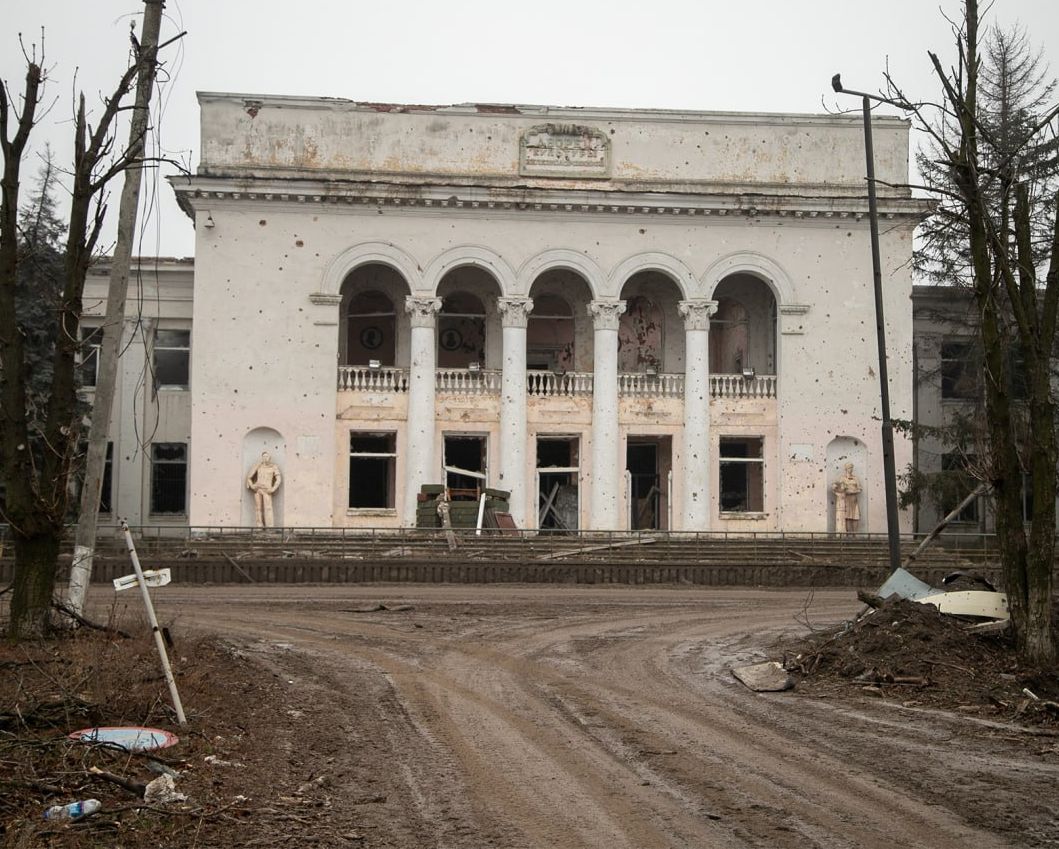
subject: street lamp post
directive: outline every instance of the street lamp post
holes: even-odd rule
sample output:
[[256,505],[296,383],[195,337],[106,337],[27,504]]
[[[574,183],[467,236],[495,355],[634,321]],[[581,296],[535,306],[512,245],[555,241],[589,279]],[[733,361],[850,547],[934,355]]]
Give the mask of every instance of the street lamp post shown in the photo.
[[880,394],[882,423],[881,430],[884,469],[889,557],[891,569],[898,569],[901,565],[895,457],[894,452],[893,426],[890,414],[889,391],[879,239],[878,216],[871,119],[871,101],[884,102],[895,106],[899,105],[881,97],[847,89],[842,86],[840,75],[836,74],[832,79],[832,86],[835,92],[858,96],[862,98],[870,230],[879,368]]

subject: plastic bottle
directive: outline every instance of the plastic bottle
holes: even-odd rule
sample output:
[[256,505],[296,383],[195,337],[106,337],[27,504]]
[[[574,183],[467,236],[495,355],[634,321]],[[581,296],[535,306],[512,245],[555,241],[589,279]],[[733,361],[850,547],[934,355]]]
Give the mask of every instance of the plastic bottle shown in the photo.
[[95,798],[70,803],[66,805],[56,805],[47,809],[44,814],[45,819],[58,822],[75,821],[92,815],[98,812],[102,806],[100,801]]

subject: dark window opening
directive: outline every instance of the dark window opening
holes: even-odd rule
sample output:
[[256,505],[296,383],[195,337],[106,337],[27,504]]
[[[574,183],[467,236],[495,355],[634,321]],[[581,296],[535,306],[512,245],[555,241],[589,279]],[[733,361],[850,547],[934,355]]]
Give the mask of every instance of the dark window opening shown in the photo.
[[153,360],[155,383],[157,387],[186,388],[189,384],[190,330],[166,330],[158,329],[155,333]]
[[764,472],[763,439],[759,437],[720,437],[719,479],[719,502],[721,512],[739,513],[744,512],[759,513],[764,511]]
[[113,468],[113,443],[108,442],[106,452],[98,509],[99,513],[106,514],[112,513]]
[[350,433],[350,449],[348,503],[349,509],[362,509],[366,508],[391,509],[395,506],[395,488],[396,433],[357,433]]
[[183,514],[186,510],[187,476],[187,445],[183,443],[154,443],[152,447],[151,500],[150,513],[155,514]]

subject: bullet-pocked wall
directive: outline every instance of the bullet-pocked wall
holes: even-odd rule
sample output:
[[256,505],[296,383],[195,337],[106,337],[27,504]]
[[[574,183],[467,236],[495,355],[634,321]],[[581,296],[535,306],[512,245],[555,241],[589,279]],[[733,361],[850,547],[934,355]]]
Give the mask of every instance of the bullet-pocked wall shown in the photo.
[[[509,489],[516,524],[532,528],[557,516],[540,492],[540,438],[552,464],[576,437],[576,470],[543,474],[567,487],[580,529],[619,529],[643,520],[682,530],[827,530],[830,443],[841,435],[864,443],[865,530],[884,529],[879,428],[879,390],[860,122],[845,117],[506,107],[392,107],[315,99],[202,94],[203,160],[194,178],[173,182],[183,206],[197,221],[192,386],[191,523],[237,524],[241,509],[227,482],[242,480],[241,437],[254,427],[271,427],[286,438],[284,522],[293,525],[394,526],[413,520],[419,485],[444,481],[447,436],[481,439],[483,484]],[[911,232],[926,207],[898,189],[881,191],[884,292],[893,417],[912,415]],[[887,183],[907,182],[907,123],[881,118],[876,127],[877,170]],[[898,468],[911,460],[908,445],[898,441]],[[371,494],[355,492],[360,475]]]

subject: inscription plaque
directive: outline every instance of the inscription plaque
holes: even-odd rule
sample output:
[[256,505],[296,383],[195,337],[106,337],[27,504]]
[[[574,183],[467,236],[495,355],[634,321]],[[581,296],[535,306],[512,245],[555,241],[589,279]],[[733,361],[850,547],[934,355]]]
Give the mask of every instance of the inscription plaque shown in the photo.
[[524,132],[520,140],[520,175],[569,178],[607,178],[610,174],[610,141],[602,131],[585,126],[556,124],[547,124],[534,127]]

